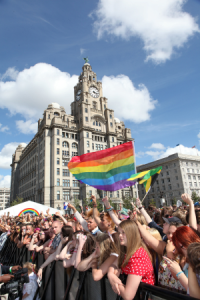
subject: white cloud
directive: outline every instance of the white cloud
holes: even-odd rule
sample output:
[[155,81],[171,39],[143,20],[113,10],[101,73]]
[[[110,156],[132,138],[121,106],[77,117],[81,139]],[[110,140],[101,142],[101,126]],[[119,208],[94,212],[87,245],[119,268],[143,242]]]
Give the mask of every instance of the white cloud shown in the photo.
[[80,54],[83,55],[85,53],[86,49],[82,48],[80,48]]
[[152,143],[152,145],[148,148],[154,149],[158,149],[162,150],[166,148],[165,147],[163,144],[159,143]]
[[[6,169],[10,169],[10,165],[12,162],[12,156],[14,153],[16,149],[19,144],[20,143],[14,142],[10,143],[9,143],[5,145],[4,146],[0,152],[0,168]],[[26,145],[25,143],[24,145]]]
[[17,77],[19,72],[14,68],[16,67],[10,67],[12,68],[8,68],[6,72],[1,76],[1,80],[9,79],[14,80],[16,80]]
[[43,115],[43,111],[47,108],[49,103],[57,102],[66,108],[66,112],[70,114],[70,104],[73,100],[74,96],[74,87],[78,81],[78,75],[72,75],[71,77],[69,73],[62,72],[58,69],[46,63],[39,63],[34,66],[19,72],[15,81],[0,82],[0,108],[6,108],[13,114],[19,113],[27,120],[37,121]]
[[160,157],[163,158],[161,157],[166,157],[175,153],[179,153],[183,154],[196,156],[200,156],[200,151],[196,148],[192,148],[186,147],[182,145],[180,145],[173,148],[169,147],[168,147],[166,151],[163,153],[162,153]]
[[180,146],[172,147],[167,147],[167,149],[165,151],[161,149],[159,152],[159,150],[155,151],[146,151],[145,154],[152,157],[153,160],[157,160],[168,156],[173,154],[178,153],[195,156],[200,156],[200,151],[196,148],[192,148],[186,147],[182,145],[178,145]]
[[[63,72],[53,66],[43,63],[39,63],[34,66],[19,72],[16,81],[0,82],[0,108],[6,108],[13,114],[21,114],[26,121],[18,120],[16,123],[19,130],[23,133],[34,133],[36,129],[36,121],[42,117],[44,111],[50,103],[57,102],[66,109],[66,113],[71,114],[70,105],[74,100],[74,87],[78,81],[78,76],[76,75],[70,76],[70,74]],[[139,123],[150,119],[150,111],[155,109],[156,101],[152,99],[147,88],[142,83],[136,88],[128,77],[124,75],[120,75],[116,77],[110,77],[104,76],[102,80],[103,84],[104,96],[108,97],[108,104],[110,108],[115,107],[115,116],[124,120],[128,120]]]
[[0,122],[0,132],[4,132],[10,129],[9,128],[8,126],[3,126]]
[[147,54],[146,61],[151,60],[156,63],[160,63],[170,59],[175,50],[183,47],[191,36],[200,31],[195,19],[188,13],[183,11],[183,7],[186,1],[186,0],[123,0],[124,1],[116,0],[99,0],[98,7],[91,15],[96,17],[96,21],[94,23],[94,29],[100,39],[104,34],[113,35],[124,39],[128,39],[133,36],[138,37],[144,42],[144,49]]
[[35,134],[37,131],[38,123],[30,120],[27,121],[19,120],[17,122],[16,120],[16,125],[19,131],[24,134],[33,134],[31,133]]
[[200,138],[200,131],[199,134],[198,133],[197,137]]
[[8,188],[10,188],[11,178],[11,176],[9,175],[4,176],[0,175],[0,188],[5,188],[3,187]]
[[152,160],[156,160],[160,158],[162,157],[160,157],[163,152],[164,151],[146,151],[145,153],[149,156],[150,156],[154,159]]
[[113,107],[115,110],[115,116],[123,120],[129,120],[133,122],[139,123],[150,119],[150,113],[155,107],[157,101],[153,100],[150,95],[148,90],[145,85],[141,84],[136,88],[133,84],[129,77],[124,75],[120,75],[116,77],[112,76],[110,77],[104,76],[102,80],[103,91],[106,98],[108,98],[108,103],[109,107]]
[[145,152],[140,151],[135,154],[136,156],[136,157],[140,158],[144,156],[145,154]]

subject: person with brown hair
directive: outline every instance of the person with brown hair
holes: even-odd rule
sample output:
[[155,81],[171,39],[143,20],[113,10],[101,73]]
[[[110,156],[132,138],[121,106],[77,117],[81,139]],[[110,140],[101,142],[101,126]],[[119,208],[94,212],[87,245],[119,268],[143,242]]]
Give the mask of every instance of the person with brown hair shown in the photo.
[[[135,296],[137,292],[140,282],[144,282],[153,285],[155,284],[155,277],[150,254],[146,246],[142,240],[137,225],[134,221],[130,220],[125,220],[119,224],[118,229],[119,238],[120,242],[119,257],[113,264],[109,269],[108,274],[108,278],[112,287],[113,291],[119,295],[124,299],[128,300],[132,300]],[[118,277],[121,272],[127,276],[126,283],[121,281]]]
[[[106,232],[111,234],[115,233],[115,224],[113,220],[109,214],[108,212],[104,213],[99,216],[99,213],[97,207],[96,198],[93,194],[91,197],[91,198],[93,205],[93,217],[99,228],[102,232]],[[119,221],[121,222],[120,219]]]
[[87,220],[85,220],[82,216],[71,203],[68,203],[68,207],[72,209],[74,213],[74,216],[76,219],[82,226],[85,231],[87,231],[91,232],[92,235],[95,235],[100,231],[93,217],[93,209],[90,210],[87,214]]
[[188,273],[188,282],[189,292],[190,296],[200,299],[200,243],[196,242],[191,244],[190,244],[187,249],[187,256],[189,264]]
[[118,256],[116,247],[112,239],[109,234],[105,233],[99,233],[96,238],[96,247],[94,252],[88,257],[80,262],[77,267],[77,270],[81,271],[85,271],[92,267],[92,274],[94,281],[98,281],[99,280],[107,273],[109,268],[116,259]]

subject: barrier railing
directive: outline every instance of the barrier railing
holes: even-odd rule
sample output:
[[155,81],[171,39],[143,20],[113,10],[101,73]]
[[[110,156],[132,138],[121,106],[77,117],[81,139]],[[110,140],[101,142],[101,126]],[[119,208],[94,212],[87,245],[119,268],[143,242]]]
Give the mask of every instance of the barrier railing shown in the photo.
[[[72,267],[65,269],[62,261],[54,261],[46,267],[43,273],[42,287],[38,288],[33,299],[36,300],[38,293],[41,300],[83,300],[81,299],[90,300],[116,300],[121,299],[113,291],[107,277],[105,276],[99,281],[93,281],[91,269],[85,272],[80,272]],[[138,291],[134,299],[135,300],[175,300],[179,299],[186,300],[195,300],[195,298],[168,290],[157,286],[153,286],[143,283],[139,285]],[[9,265],[23,265],[25,262],[30,260],[32,254],[25,246],[19,250],[15,244],[8,239],[5,244],[0,253],[0,262]],[[38,253],[35,255],[34,262],[38,268],[43,264],[44,260],[43,254]]]

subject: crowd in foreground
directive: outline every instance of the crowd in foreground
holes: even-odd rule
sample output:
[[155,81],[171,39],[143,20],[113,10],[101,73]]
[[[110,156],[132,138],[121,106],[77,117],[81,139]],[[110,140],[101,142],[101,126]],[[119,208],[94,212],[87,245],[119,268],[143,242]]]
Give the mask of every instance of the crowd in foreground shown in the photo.
[[[79,213],[71,203],[67,205],[74,214],[62,216],[58,210],[52,217],[47,210],[45,216],[42,212],[39,216],[27,214],[21,217],[2,216],[0,220],[0,232],[7,232],[10,240],[17,244],[18,249],[25,245],[31,253],[31,260],[28,264],[29,268],[29,277],[36,281],[37,275],[41,280],[44,268],[54,260],[62,260],[65,268],[72,266],[81,272],[92,268],[93,280],[98,281],[106,274],[114,292],[126,300],[132,300],[137,292],[140,282],[158,286],[195,297],[200,299],[200,206],[194,207],[193,200],[186,194],[182,194],[182,199],[184,203],[181,207],[171,206],[159,209],[151,205],[146,210],[138,198],[134,206],[132,202],[132,210],[122,209],[115,211],[111,206],[106,196],[103,200],[106,210],[100,213],[97,208],[96,197],[92,196],[92,208],[86,212]],[[45,261],[36,273],[34,262],[36,252],[44,253]],[[34,284],[32,284],[33,288],[27,283],[25,298],[32,299]]]

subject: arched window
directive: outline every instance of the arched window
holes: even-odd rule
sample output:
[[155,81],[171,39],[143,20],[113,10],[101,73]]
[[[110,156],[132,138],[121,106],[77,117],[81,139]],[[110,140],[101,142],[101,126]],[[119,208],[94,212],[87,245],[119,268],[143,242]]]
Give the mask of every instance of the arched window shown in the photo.
[[78,149],[78,144],[74,143],[72,143],[72,148],[74,149]]
[[97,104],[94,100],[92,104],[94,109],[97,109]]
[[69,148],[69,146],[68,142],[64,141],[63,140],[62,146],[66,148]]
[[60,114],[58,112],[54,112],[55,117],[56,116],[60,116]]

